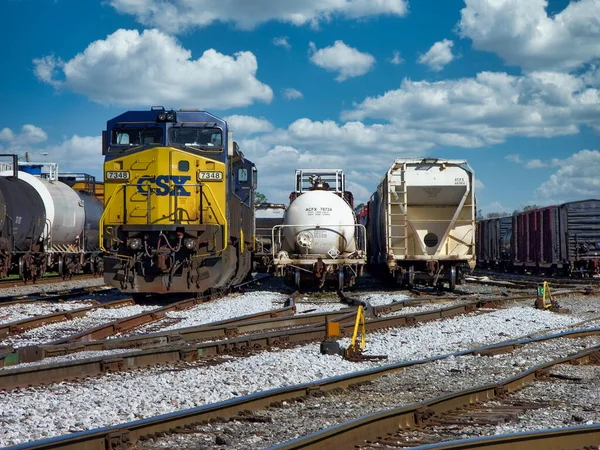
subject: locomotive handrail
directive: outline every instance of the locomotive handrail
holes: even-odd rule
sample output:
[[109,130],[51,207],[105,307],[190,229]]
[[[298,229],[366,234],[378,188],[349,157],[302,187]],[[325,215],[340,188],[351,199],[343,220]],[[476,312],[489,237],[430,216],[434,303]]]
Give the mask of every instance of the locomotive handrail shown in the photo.
[[[201,195],[205,195],[204,189],[206,188],[214,201],[209,203],[208,207],[215,211],[212,205],[216,205],[216,210],[220,216],[221,222],[217,219],[217,224],[221,224],[224,228],[223,233],[223,248],[214,253],[194,255],[194,257],[202,257],[220,253],[224,251],[228,248],[228,225],[225,216],[220,207],[218,202],[215,200],[215,196],[210,187],[205,184],[194,184],[189,186],[200,187]],[[104,224],[111,204],[121,191],[126,189],[127,186],[133,186],[133,184],[121,184],[119,187],[111,197],[105,207],[99,222],[99,242],[101,250],[105,253],[110,253],[104,246]]]
[[278,232],[278,238],[280,238],[281,232],[282,229],[288,227],[302,227],[304,230],[309,229],[331,229],[335,227],[349,227],[351,226],[358,230],[361,230],[363,239],[358,239],[358,234],[355,234],[354,240],[362,247],[357,250],[366,252],[366,229],[364,225],[355,223],[351,224],[283,224],[275,225],[272,229],[272,255],[275,259],[277,253],[279,252],[278,247],[280,243],[281,239],[275,240],[275,233]]
[[104,226],[105,218],[110,208],[109,208],[111,204],[114,200],[119,192],[125,188],[128,184],[121,184],[117,190],[110,198],[104,209],[103,213],[99,221],[99,241],[100,249],[105,253],[111,253],[105,249],[104,244]]

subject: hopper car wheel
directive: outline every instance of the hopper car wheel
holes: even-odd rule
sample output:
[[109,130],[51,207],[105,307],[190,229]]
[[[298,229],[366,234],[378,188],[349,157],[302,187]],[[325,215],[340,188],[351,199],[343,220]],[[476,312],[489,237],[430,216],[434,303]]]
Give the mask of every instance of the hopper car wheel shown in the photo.
[[25,268],[25,264],[23,260],[23,256],[19,257],[19,277],[22,279],[24,279]]
[[457,273],[456,268],[455,266],[452,266],[450,270],[449,283],[449,289],[450,291],[454,291],[456,286],[456,277]]
[[412,289],[414,286],[414,267],[412,264],[410,267],[409,265],[407,276],[407,287],[408,289]]
[[301,280],[300,269],[298,268],[295,269],[294,277],[294,281],[296,290],[300,291],[300,278]]

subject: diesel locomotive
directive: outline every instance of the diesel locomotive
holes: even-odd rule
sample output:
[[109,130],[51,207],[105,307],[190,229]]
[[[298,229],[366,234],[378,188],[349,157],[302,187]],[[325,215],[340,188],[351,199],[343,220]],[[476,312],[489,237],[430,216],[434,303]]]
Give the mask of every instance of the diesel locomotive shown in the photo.
[[100,221],[101,241],[104,252],[104,277],[107,284],[134,295],[150,293],[202,293],[242,282],[251,272],[254,236],[254,193],[257,181],[257,172],[254,164],[244,157],[225,121],[208,112],[197,109],[166,110],[161,106],[144,111],[128,111],[108,121],[103,134],[104,174],[104,213]]

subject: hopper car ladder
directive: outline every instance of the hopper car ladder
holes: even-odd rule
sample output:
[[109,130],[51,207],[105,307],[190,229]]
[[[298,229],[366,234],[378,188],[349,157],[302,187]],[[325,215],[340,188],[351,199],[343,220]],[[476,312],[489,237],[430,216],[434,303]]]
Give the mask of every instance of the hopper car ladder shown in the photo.
[[[387,203],[387,207],[388,215],[386,219],[387,225],[387,248],[396,256],[406,256],[407,250],[408,225],[407,208],[407,190],[405,178],[406,163],[395,164],[389,172]],[[400,168],[401,181],[398,183],[391,181],[392,173],[396,172]]]

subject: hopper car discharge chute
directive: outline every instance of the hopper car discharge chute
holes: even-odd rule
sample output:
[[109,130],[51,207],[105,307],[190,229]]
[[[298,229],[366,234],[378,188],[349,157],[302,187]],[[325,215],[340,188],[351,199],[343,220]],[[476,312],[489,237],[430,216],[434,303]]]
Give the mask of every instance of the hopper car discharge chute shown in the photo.
[[399,283],[410,288],[416,283],[421,283],[440,286],[446,282],[450,290],[454,290],[456,284],[462,282],[465,273],[473,269],[475,264],[475,218],[474,173],[466,161],[427,158],[423,159],[397,159],[388,170],[369,202],[368,234],[369,260],[372,272],[389,273]]
[[100,222],[101,243],[104,251],[104,277],[106,283],[135,296],[171,293],[202,293],[226,288],[244,281],[251,271],[254,236],[254,194],[257,178],[255,165],[244,157],[233,137],[226,121],[199,109],[166,110],[161,106],[144,111],[128,111],[108,121],[103,136],[105,209]]
[[322,289],[327,281],[332,281],[340,291],[354,284],[357,276],[362,275],[366,257],[365,227],[356,223],[353,208],[353,195],[345,189],[345,175],[341,169],[325,170],[298,169],[295,173],[295,190],[290,195],[290,203],[284,214],[283,224],[273,227],[273,261],[276,275],[284,277],[299,290],[303,281],[316,283]]
[[65,278],[82,271],[97,273],[101,268],[101,256],[98,245],[97,224],[102,212],[101,202],[92,194],[76,191],[63,182],[56,163],[19,162],[14,154],[3,156],[14,156],[12,164],[3,164],[0,173],[0,277],[4,277],[12,273],[17,273],[25,280],[35,280],[48,272],[57,272]]

